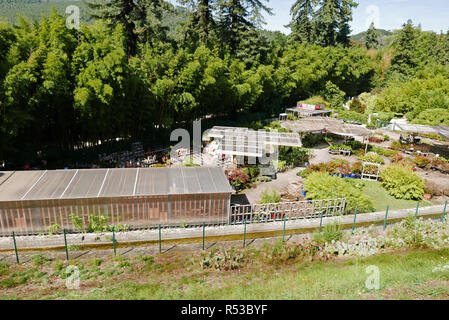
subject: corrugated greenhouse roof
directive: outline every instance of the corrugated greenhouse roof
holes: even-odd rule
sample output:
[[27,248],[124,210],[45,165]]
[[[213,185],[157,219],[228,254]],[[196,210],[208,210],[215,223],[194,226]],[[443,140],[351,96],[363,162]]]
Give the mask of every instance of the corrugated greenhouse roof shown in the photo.
[[97,198],[115,197],[187,194],[231,193],[232,189],[229,184],[222,168],[216,167],[177,167],[175,168],[104,169],[57,170],[51,171],[22,171],[0,172],[0,201],[40,200],[61,199]]

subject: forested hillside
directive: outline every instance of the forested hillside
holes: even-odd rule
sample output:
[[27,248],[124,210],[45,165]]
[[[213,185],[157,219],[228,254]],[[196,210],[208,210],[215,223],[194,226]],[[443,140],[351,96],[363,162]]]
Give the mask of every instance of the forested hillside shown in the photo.
[[[388,38],[392,35],[392,32],[387,30],[381,29],[376,29],[378,42],[379,42],[380,46],[385,46],[389,44]],[[351,35],[351,40],[358,43],[365,44],[367,40],[367,35],[368,33],[369,32],[365,31],[352,36]]]
[[[308,0],[292,1],[291,35],[263,31],[262,12],[270,12],[267,1],[245,0],[181,0],[180,5],[186,6],[180,19],[173,6],[162,0],[153,1],[143,0],[136,4],[123,0],[113,0],[100,5],[93,3],[88,4],[94,23],[83,24],[80,30],[67,30],[64,17],[55,10],[35,24],[26,19],[18,19],[16,26],[6,23],[0,23],[0,156],[13,166],[39,157],[46,158],[50,152],[60,155],[86,143],[119,138],[144,139],[165,136],[168,140],[170,129],[185,126],[195,119],[206,117],[227,117],[235,119],[246,114],[272,117],[302,99],[320,95],[336,110],[342,110],[345,97],[360,95],[361,108],[346,112],[355,116],[374,111],[406,114],[410,120],[419,123],[449,123],[449,35],[424,32],[409,23],[392,35],[392,44],[384,48],[367,50],[364,46],[351,45],[349,24],[356,3],[350,0],[321,0],[318,7],[310,6]],[[171,23],[167,23],[166,16],[172,16]]]

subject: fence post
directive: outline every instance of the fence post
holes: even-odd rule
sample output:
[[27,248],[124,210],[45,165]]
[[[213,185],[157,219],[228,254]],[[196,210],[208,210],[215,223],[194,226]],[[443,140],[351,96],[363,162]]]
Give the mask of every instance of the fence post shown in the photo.
[[321,234],[322,230],[322,224],[323,216],[323,212],[321,212],[320,220],[320,224],[319,231]]
[[418,216],[420,202],[418,201],[415,214],[415,220]]
[[445,217],[447,207],[448,201],[446,200],[443,212],[441,219],[441,222],[443,222]]
[[356,220],[358,212],[358,206],[355,211],[354,222],[353,221],[352,235],[354,235],[355,228],[356,224]]
[[202,245],[202,249],[205,250],[205,222],[203,222],[203,230]]
[[244,220],[244,231],[243,246],[245,249],[246,245],[246,217]]
[[283,232],[283,242],[285,242],[285,237],[286,223],[286,217],[284,214]]
[[69,256],[67,244],[66,234],[66,230],[64,227],[63,231],[64,235],[65,248],[66,256],[66,260],[69,260]]
[[162,253],[161,242],[161,226],[160,223],[158,227],[159,231],[159,253]]
[[115,226],[112,227],[113,239],[113,244],[114,256],[116,256],[116,247],[115,232]]
[[389,209],[389,205],[388,204],[386,211],[385,219],[384,224],[384,230],[385,230],[387,226],[387,222]]
[[13,230],[12,234],[14,245],[15,252],[17,264],[21,263],[19,261],[19,259],[18,252],[16,243],[15,234]]

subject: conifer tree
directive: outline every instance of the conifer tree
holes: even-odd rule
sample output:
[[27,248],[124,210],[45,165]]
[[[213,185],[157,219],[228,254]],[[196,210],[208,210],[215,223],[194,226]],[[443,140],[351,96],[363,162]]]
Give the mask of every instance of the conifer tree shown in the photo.
[[216,24],[213,17],[213,10],[217,0],[180,0],[179,2],[182,4],[188,4],[191,8],[191,13],[186,32],[186,40],[188,38],[196,42],[197,41],[204,45],[210,44],[214,31]]
[[396,39],[393,43],[393,47],[395,48],[395,53],[392,58],[391,62],[391,66],[389,72],[389,77],[393,73],[395,73],[401,77],[409,78],[414,74],[418,65],[416,54],[416,47],[418,35],[417,34],[417,29],[413,25],[411,21],[409,20],[398,33],[398,37]]
[[296,0],[291,8],[290,15],[292,16],[292,20],[288,27],[290,27],[292,31],[290,39],[295,42],[308,43],[312,43],[315,39],[315,22],[314,17],[315,13],[314,8],[318,3],[318,0]]
[[220,37],[222,42],[228,44],[232,55],[236,54],[240,44],[249,30],[259,27],[265,22],[261,13],[265,12],[271,14],[271,9],[263,2],[268,2],[268,0],[218,0],[218,11],[220,30]]
[[358,4],[351,0],[322,0],[316,14],[316,28],[317,38],[316,43],[322,46],[333,46],[338,44],[349,45],[349,38],[350,30],[349,23],[352,19],[352,8],[357,6]]
[[125,29],[127,41],[127,51],[130,56],[134,56],[137,51],[137,44],[140,37],[144,41],[148,41],[157,38],[165,38],[166,28],[162,26],[161,21],[163,10],[168,8],[164,0],[143,0],[139,1],[133,0],[112,0],[108,1],[88,0],[84,0],[88,7],[90,16],[99,19],[105,20],[111,27],[119,23],[123,25]]
[[371,48],[377,49],[379,45],[378,34],[378,33],[375,28],[373,21],[367,31],[366,40],[366,47],[369,49],[373,49]]

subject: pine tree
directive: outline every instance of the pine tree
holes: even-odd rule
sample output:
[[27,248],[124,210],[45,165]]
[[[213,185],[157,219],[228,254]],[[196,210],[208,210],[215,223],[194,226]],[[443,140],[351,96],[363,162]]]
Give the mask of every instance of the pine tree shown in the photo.
[[319,8],[316,13],[316,21],[317,39],[316,43],[322,46],[333,46],[338,44],[349,45],[349,40],[350,28],[349,23],[352,19],[352,8],[357,6],[358,4],[351,0],[322,0]]
[[379,41],[378,39],[379,35],[375,28],[373,21],[367,31],[366,40],[366,47],[369,49],[373,49],[371,48],[377,49],[379,45]]
[[146,41],[156,38],[165,38],[166,28],[161,25],[161,21],[163,10],[167,8],[163,0],[140,0],[142,1],[126,0],[95,1],[84,0],[88,7],[90,16],[99,19],[105,20],[109,26],[114,26],[119,23],[123,25],[125,29],[127,41],[127,51],[130,56],[134,56],[137,51],[137,45],[139,38]]
[[314,8],[317,4],[319,0],[296,0],[291,8],[290,15],[292,16],[292,20],[288,27],[290,27],[292,31],[291,36],[291,40],[303,43],[311,43],[315,40]]
[[357,7],[359,3],[357,3],[352,0],[343,0],[340,2],[339,13],[338,31],[337,36],[337,43],[341,44],[345,46],[348,46],[350,42],[350,38],[349,36],[351,32],[349,23],[352,21],[352,9]]
[[263,2],[268,2],[268,0],[218,0],[218,12],[220,28],[220,37],[222,42],[228,44],[232,55],[236,54],[240,44],[249,30],[259,27],[264,23],[262,12],[266,12],[271,14],[271,9],[266,6]]
[[194,42],[198,42],[204,45],[210,44],[213,35],[215,30],[216,24],[213,17],[213,10],[215,3],[216,5],[217,0],[179,0],[180,3],[184,5],[187,4],[192,8],[185,36],[185,40],[191,40]]
[[411,21],[408,21],[408,23],[403,25],[403,29],[399,31],[397,39],[392,43],[395,49],[395,53],[392,58],[391,62],[391,66],[389,72],[389,77],[393,72],[403,78],[409,78],[414,75],[418,63],[416,55],[416,47],[418,35],[416,30]]

